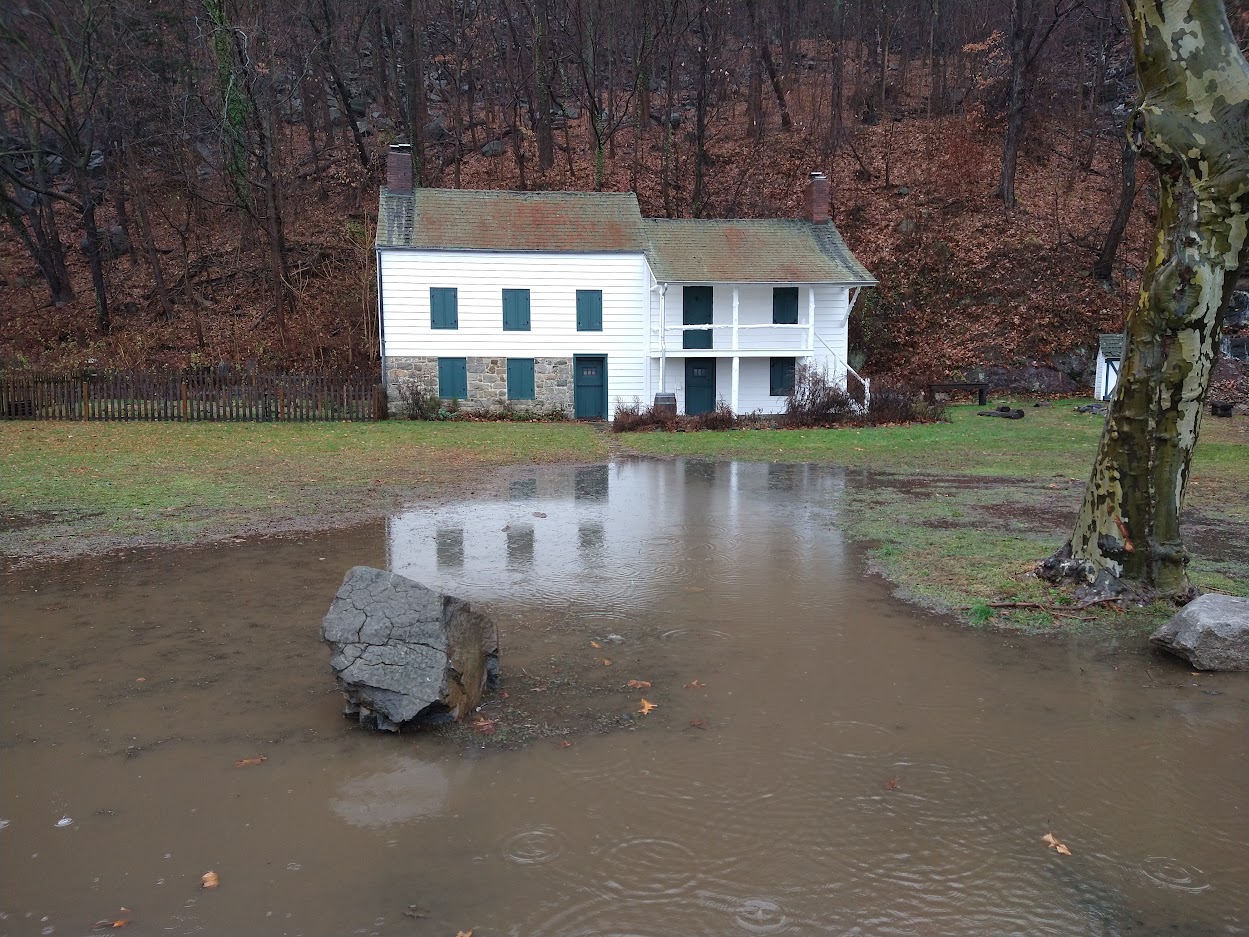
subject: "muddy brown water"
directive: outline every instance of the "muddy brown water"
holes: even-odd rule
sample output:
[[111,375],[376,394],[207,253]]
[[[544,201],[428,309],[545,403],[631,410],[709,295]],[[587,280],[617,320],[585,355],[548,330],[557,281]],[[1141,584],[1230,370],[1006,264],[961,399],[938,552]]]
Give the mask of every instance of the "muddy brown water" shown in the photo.
[[[25,570],[4,580],[0,819],[0,934],[86,935],[95,921],[129,919],[126,934],[286,935],[451,934],[472,928],[479,935],[1016,935],[1239,934],[1249,929],[1249,680],[1243,675],[1199,676],[1128,641],[1021,638],[962,630],[895,601],[838,534],[837,505],[847,478],[837,470],[800,466],[630,461],[516,476],[471,502],[410,510],[383,523],[314,536],[99,558]],[[477,602],[501,622],[506,699],[492,702],[501,726],[521,720],[513,747],[462,735],[375,735],[343,720],[317,628],[345,569],[358,563],[385,566]],[[597,682],[556,700],[563,665],[599,668]],[[1049,830],[1072,849],[1064,858],[1040,840]],[[201,873],[217,872],[221,887],[201,890]],[[626,679],[652,680],[651,690],[628,689]],[[264,764],[235,768],[236,760],[262,755]],[[642,693],[659,708],[638,716]]]

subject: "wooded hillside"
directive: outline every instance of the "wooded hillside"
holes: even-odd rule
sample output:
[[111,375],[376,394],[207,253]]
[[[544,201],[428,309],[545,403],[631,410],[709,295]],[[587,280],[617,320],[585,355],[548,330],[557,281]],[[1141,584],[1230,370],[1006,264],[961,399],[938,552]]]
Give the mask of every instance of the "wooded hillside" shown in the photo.
[[[1153,181],[1124,148],[1122,121],[1135,90],[1120,5],[1109,0],[892,0],[878,3],[788,0],[342,0],[155,0],[29,0],[0,9],[0,208],[0,367],[245,366],[326,370],[368,369],[376,362],[372,228],[387,143],[413,141],[415,176],[428,186],[634,190],[649,216],[796,217],[806,174],[820,168],[832,177],[835,221],[850,245],[882,283],[860,300],[853,342],[868,371],[920,378],[988,367],[1021,385],[1051,390],[1088,369],[1098,332],[1120,329],[1137,285],[1157,201]],[[1249,9],[1230,9],[1237,36],[1249,35]]]

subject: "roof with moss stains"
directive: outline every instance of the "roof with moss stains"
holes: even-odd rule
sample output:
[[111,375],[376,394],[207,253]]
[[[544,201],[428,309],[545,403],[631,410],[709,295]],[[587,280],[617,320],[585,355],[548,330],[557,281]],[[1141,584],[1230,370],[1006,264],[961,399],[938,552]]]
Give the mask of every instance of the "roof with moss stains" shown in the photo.
[[643,219],[633,193],[481,191],[425,188],[396,193],[382,187],[376,240],[378,247],[435,250],[522,251],[569,253],[644,253],[659,282],[707,283],[712,282],[810,283],[821,281],[866,286],[877,282],[852,254],[833,225],[786,219],[763,220]]
[[712,282],[830,282],[869,285],[877,282],[855,258],[831,223],[817,224],[799,220],[781,219],[704,220],[698,219],[647,219],[644,223],[649,243],[648,255],[655,277],[661,282],[707,283]]

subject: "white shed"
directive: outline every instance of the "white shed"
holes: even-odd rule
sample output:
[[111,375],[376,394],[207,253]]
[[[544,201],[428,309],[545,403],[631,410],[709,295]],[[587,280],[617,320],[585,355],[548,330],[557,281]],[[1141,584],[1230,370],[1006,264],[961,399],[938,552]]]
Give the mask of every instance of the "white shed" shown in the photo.
[[1121,333],[1100,335],[1094,382],[1094,397],[1099,400],[1108,400],[1112,396],[1117,383],[1125,345],[1125,336]]
[[808,218],[801,220],[643,220],[633,193],[483,191],[412,188],[408,153],[392,146],[386,187],[381,192],[377,237],[378,286],[383,378],[393,401],[405,381],[469,407],[563,408],[576,418],[609,419],[621,402],[648,401],[661,392],[675,393],[683,413],[705,413],[722,401],[736,411],[782,412],[799,361],[823,368],[839,383],[847,381],[847,319],[859,289],[876,282],[855,259],[828,218],[828,182],[815,173],[807,185]]

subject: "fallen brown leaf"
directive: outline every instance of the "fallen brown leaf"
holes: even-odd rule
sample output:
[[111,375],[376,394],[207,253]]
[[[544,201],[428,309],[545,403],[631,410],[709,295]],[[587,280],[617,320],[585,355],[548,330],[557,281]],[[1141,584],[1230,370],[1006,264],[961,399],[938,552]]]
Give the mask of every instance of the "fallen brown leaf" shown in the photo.
[[208,871],[202,875],[201,880],[202,889],[214,889],[219,887],[220,882],[218,874],[214,871]]
[[684,688],[694,688],[699,689],[707,687],[707,684],[699,680],[696,679],[692,681],[684,684]]
[[601,649],[602,645],[598,642],[593,640],[589,642],[591,647],[597,649]]
[[1041,840],[1054,849],[1062,855],[1071,856],[1072,854],[1069,848],[1050,832],[1046,832]]
[[645,715],[654,709],[658,708],[657,704],[652,703],[643,698],[640,702],[641,709],[638,710],[639,714]]
[[267,756],[259,756],[241,759],[235,762],[235,768],[243,767],[254,766],[267,762]]
[[458,931],[456,937],[473,937],[473,930],[471,929],[467,931]]
[[690,721],[690,727],[705,730],[707,729],[707,723],[705,719],[701,718],[697,718]]
[[626,683],[630,688],[639,689],[647,689],[652,687],[652,682],[647,681],[631,679]]
[[884,787],[887,790],[898,790],[901,786],[901,779],[897,777],[892,777],[885,782]]
[[607,658],[600,658],[599,660],[603,666],[612,666],[612,660]]
[[480,716],[471,723],[471,727],[480,734],[491,735],[495,733],[497,728],[497,721],[485,718]]
[[565,739],[561,740],[557,743],[559,748],[564,749],[571,747],[574,744],[570,741]]

